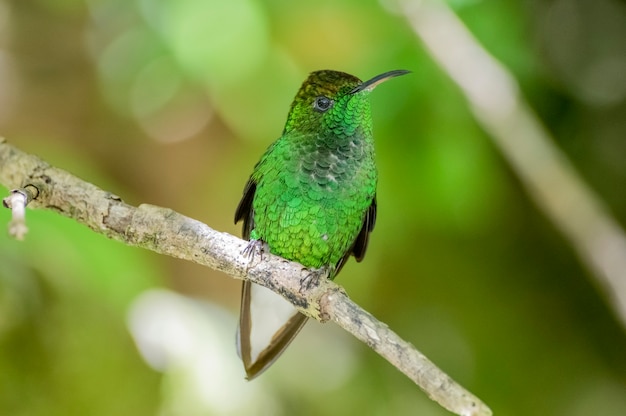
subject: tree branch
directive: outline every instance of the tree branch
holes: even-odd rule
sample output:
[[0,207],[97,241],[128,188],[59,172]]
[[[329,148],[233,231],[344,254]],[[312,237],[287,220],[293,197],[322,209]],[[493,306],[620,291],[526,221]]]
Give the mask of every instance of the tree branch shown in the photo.
[[[35,197],[29,205],[34,208],[49,209],[71,218],[108,237],[132,246],[142,247],[159,253],[194,262],[223,272],[235,278],[248,280],[269,288],[287,299],[306,315],[320,321],[332,321],[368,345],[411,379],[434,400],[453,413],[465,416],[480,416],[493,414],[488,407],[444,373],[409,343],[402,339],[384,324],[350,300],[342,288],[324,277],[321,271],[311,271],[296,263],[268,254],[249,263],[241,253],[247,242],[229,234],[216,231],[200,222],[184,216],[170,209],[145,204],[134,207],[123,202],[120,198],[47,163],[35,156],[27,154],[10,145],[0,138],[0,183],[10,189],[36,189]],[[305,278],[311,283],[304,287],[301,283]]]

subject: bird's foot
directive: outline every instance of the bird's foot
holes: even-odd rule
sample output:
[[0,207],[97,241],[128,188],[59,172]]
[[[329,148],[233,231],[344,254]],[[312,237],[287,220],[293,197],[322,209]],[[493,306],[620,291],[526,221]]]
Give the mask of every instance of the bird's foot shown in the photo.
[[255,256],[259,256],[261,262],[263,259],[263,255],[267,250],[269,253],[269,247],[265,241],[259,240],[250,240],[248,244],[244,248],[241,253],[248,261],[248,265],[254,261]]
[[314,270],[310,271],[300,282],[300,293],[304,293],[306,291],[310,290],[315,287],[319,286],[320,279],[324,277],[328,277],[330,270],[328,266],[322,266],[321,268]]

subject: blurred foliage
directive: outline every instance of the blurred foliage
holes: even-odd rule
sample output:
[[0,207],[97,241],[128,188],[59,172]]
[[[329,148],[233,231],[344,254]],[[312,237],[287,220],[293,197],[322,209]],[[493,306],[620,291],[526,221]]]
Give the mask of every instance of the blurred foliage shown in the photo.
[[[391,1],[358,0],[303,2],[244,0],[42,0],[20,1],[0,0],[0,133],[12,143],[132,202],[164,205],[235,235],[240,231],[231,221],[244,183],[264,148],[281,133],[290,100],[308,72],[327,67],[367,78],[387,70],[405,68],[414,74],[385,85],[372,95],[379,166],[379,216],[366,261],[348,264],[339,279],[355,300],[383,320],[501,415],[626,415],[626,334],[608,307],[607,295],[594,283],[565,240],[529,200],[519,183],[478,125],[451,81],[432,63],[403,20],[389,11]],[[233,336],[239,298],[239,283],[210,270],[123,246],[51,212],[28,211],[28,239],[20,244],[0,233],[0,415],[199,414],[286,414],[447,415],[379,356],[331,326],[310,324],[284,357],[261,379],[242,385],[219,363],[235,359]],[[453,0],[451,5],[481,42],[517,76],[523,92],[564,151],[622,224],[626,224],[626,7],[616,0]],[[173,360],[197,341],[174,331],[165,350],[142,346],[141,328],[157,331],[162,318],[134,320],[137,296],[159,286],[228,309],[229,326],[221,336],[204,336],[206,354],[215,360],[204,368],[192,360]],[[191,308],[204,321],[224,322],[222,315]],[[230,407],[215,404],[219,398],[211,388],[227,388]],[[188,325],[189,318],[173,318],[174,328]],[[0,224],[6,224],[10,213],[0,209]],[[245,411],[235,406],[239,401],[254,404]],[[211,349],[222,342],[227,350]]]

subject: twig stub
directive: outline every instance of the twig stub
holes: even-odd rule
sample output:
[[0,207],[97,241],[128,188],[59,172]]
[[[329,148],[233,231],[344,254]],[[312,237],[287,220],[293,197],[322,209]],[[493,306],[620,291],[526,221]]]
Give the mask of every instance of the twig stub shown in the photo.
[[39,190],[34,186],[28,185],[23,188],[12,190],[9,196],[3,199],[3,206],[11,210],[12,212],[12,218],[9,224],[8,229],[9,235],[19,240],[23,240],[28,230],[25,220],[25,208],[32,200],[38,196]]

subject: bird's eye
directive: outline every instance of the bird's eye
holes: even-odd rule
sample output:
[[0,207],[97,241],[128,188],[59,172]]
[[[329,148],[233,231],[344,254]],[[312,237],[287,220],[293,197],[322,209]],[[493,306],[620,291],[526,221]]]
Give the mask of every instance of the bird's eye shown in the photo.
[[320,112],[324,112],[328,110],[333,104],[335,102],[329,98],[324,96],[320,96],[315,99],[314,105],[314,109]]

